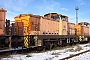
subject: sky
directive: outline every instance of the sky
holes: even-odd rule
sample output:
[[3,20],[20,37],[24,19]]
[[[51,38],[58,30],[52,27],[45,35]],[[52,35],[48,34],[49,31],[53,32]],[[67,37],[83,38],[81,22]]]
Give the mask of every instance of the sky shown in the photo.
[[14,17],[20,14],[31,14],[43,16],[48,13],[56,13],[68,16],[69,18],[68,17],[69,22],[76,23],[76,12],[75,7],[79,6],[77,7],[79,8],[78,13],[78,22],[85,22],[83,21],[88,22],[90,22],[90,0],[1,0],[0,3],[0,8],[5,8],[3,9],[7,10],[6,15],[6,19],[10,19],[10,20],[14,21]]

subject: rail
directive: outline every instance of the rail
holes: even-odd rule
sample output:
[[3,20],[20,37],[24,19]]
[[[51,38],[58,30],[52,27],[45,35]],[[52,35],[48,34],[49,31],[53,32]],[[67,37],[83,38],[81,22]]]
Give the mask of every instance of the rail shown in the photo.
[[79,55],[90,51],[90,50],[87,50],[85,51],[72,55],[69,56],[61,59],[59,60],[64,60],[69,59],[76,56],[80,56]]

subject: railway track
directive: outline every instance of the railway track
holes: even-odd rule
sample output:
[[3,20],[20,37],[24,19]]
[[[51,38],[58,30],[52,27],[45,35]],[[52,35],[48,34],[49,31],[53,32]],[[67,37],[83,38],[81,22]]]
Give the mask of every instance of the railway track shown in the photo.
[[72,55],[69,56],[61,59],[59,60],[66,60],[76,56],[80,56],[78,55],[83,54],[89,52],[90,52],[90,50],[85,50],[87,51],[82,52]]
[[36,50],[33,48],[27,48],[29,49],[23,48],[25,49],[14,49],[8,50],[0,51],[0,57],[3,56],[1,57],[14,54],[21,54],[31,52]]
[[39,48],[35,47],[32,47],[28,48],[22,48],[24,49],[21,48],[15,49],[3,50],[0,51],[0,57],[7,56],[7,55],[11,55],[14,54],[12,55],[17,54],[21,54],[28,53],[35,52],[39,51],[37,52],[43,51],[43,47],[37,47]]
[[[19,54],[30,53],[38,51],[37,48],[33,47],[35,48],[31,47],[33,48],[29,48],[27,49],[25,48],[21,49],[23,48],[15,49],[7,50],[3,50],[1,51],[0,49],[0,57],[6,56],[9,55]],[[71,58],[75,56],[77,56],[84,53],[89,52],[90,50],[88,50],[74,55],[71,55],[67,57],[61,59],[59,60],[63,60]],[[42,49],[41,51],[43,51]],[[40,51],[39,50],[39,52],[40,52]]]

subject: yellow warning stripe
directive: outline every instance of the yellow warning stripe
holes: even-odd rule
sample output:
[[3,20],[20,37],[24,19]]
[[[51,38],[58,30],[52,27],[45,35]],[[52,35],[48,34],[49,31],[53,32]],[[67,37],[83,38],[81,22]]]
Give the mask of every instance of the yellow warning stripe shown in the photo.
[[82,36],[79,36],[79,40],[82,41]]
[[27,49],[29,47],[28,44],[28,36],[24,36],[24,45]]

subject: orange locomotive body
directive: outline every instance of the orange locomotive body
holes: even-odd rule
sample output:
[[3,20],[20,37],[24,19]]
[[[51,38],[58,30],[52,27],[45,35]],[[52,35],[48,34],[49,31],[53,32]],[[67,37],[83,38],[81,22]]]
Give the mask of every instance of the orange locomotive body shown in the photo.
[[11,42],[10,36],[6,34],[5,23],[5,18],[6,10],[5,10],[2,8],[0,8],[0,50],[3,49],[8,49],[12,46],[10,46],[10,40]]

